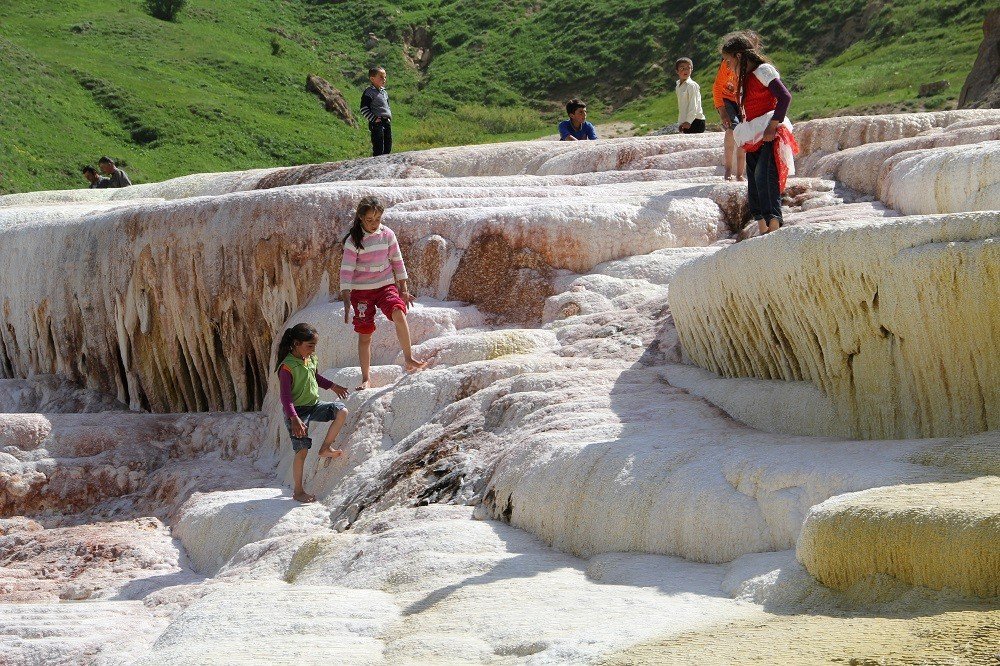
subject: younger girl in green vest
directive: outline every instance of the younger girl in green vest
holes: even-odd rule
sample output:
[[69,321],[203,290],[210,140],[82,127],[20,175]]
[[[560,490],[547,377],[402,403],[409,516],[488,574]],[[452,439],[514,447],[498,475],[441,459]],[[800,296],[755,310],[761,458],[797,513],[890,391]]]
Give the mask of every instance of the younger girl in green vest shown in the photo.
[[285,331],[279,344],[277,356],[279,360],[277,368],[280,388],[280,399],[295,454],[293,465],[294,498],[301,502],[314,502],[316,497],[305,492],[302,483],[304,461],[312,444],[308,434],[308,425],[311,421],[322,422],[333,421],[318,452],[318,456],[327,459],[342,455],[343,451],[331,447],[346,420],[348,412],[343,402],[320,402],[319,397],[319,388],[329,389],[342,399],[347,397],[347,389],[326,379],[317,372],[318,361],[315,352],[318,336],[316,329],[307,323],[299,323]]

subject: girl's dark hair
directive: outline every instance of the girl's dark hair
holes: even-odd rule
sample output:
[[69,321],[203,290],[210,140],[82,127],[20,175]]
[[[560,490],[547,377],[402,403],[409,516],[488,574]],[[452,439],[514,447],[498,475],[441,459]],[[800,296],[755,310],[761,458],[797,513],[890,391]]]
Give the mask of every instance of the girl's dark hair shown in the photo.
[[277,352],[277,362],[275,370],[279,370],[284,359],[291,351],[295,342],[307,342],[317,338],[317,331],[313,326],[307,323],[299,323],[292,327],[285,330],[280,341]]
[[353,242],[354,246],[359,250],[363,249],[362,241],[364,233],[362,222],[362,218],[368,211],[373,210],[380,212],[384,212],[384,207],[376,197],[369,196],[363,198],[359,201],[352,226],[343,240],[345,244],[349,237]]
[[761,38],[757,33],[748,30],[731,33],[725,36],[720,47],[722,53],[735,57],[738,63],[737,73],[738,79],[738,86],[741,104],[745,102],[746,88],[745,84],[749,74],[762,64],[771,61],[763,54]]

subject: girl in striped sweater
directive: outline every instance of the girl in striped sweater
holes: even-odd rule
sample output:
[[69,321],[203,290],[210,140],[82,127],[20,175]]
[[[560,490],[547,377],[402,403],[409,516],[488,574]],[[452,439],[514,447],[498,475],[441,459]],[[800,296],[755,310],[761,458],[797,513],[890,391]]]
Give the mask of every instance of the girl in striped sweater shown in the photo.
[[408,305],[412,305],[414,298],[408,291],[406,270],[396,238],[392,230],[380,223],[384,208],[376,197],[365,197],[359,202],[352,227],[344,239],[344,250],[340,273],[341,300],[345,303],[344,322],[348,321],[348,302],[353,310],[353,326],[359,336],[358,347],[362,379],[358,391],[370,387],[371,336],[376,329],[375,320],[376,309],[381,309],[385,316],[393,321],[403,354],[406,372],[413,372],[423,368],[427,365],[413,357],[406,315]]

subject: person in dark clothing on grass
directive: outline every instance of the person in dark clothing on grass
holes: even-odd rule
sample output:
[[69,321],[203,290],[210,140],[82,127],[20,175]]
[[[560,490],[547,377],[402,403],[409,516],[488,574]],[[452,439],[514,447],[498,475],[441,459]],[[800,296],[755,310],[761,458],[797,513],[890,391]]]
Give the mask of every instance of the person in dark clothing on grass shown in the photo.
[[108,177],[109,183],[108,187],[119,188],[131,186],[132,184],[127,174],[121,169],[116,167],[115,162],[110,158],[106,156],[102,156],[99,160],[98,165],[102,172]]
[[88,189],[103,189],[111,187],[110,179],[99,175],[93,166],[88,165],[83,168],[82,173],[89,183]]
[[377,156],[390,153],[392,145],[391,121],[392,117],[388,95],[385,89],[386,77],[386,71],[380,67],[374,67],[369,70],[369,77],[371,84],[362,94],[360,112],[368,121],[373,151],[373,156]]

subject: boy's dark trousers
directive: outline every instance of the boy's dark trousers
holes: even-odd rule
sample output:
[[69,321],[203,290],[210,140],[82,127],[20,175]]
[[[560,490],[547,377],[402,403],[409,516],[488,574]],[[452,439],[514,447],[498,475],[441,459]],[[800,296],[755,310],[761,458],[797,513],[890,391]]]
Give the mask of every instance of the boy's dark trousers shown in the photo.
[[383,118],[378,122],[369,122],[369,126],[373,152],[373,156],[377,156],[391,153],[392,144],[391,120]]
[[680,133],[689,134],[695,134],[704,133],[706,128],[706,124],[704,119],[696,119],[691,122],[690,127],[686,130],[680,130],[679,129]]

